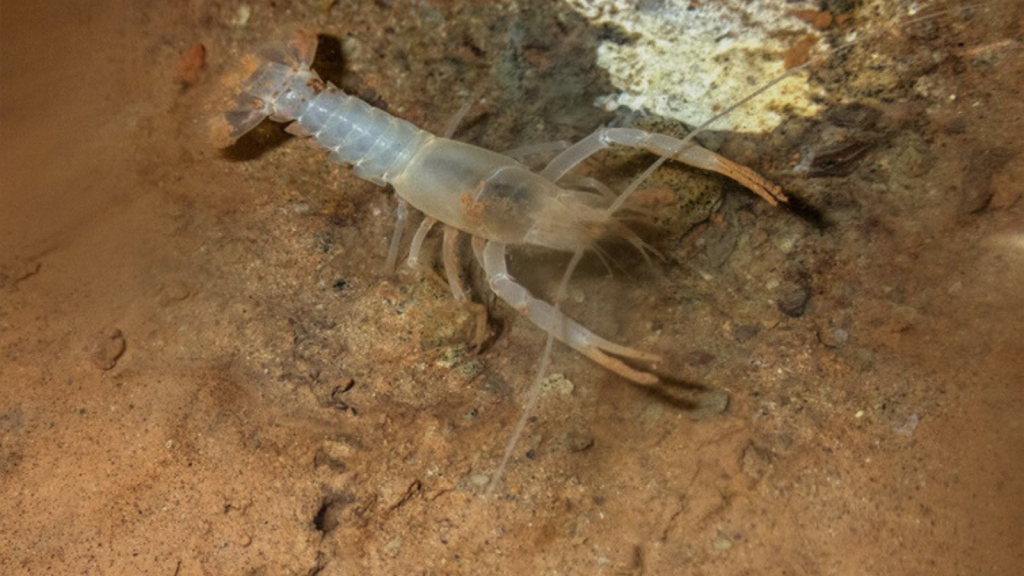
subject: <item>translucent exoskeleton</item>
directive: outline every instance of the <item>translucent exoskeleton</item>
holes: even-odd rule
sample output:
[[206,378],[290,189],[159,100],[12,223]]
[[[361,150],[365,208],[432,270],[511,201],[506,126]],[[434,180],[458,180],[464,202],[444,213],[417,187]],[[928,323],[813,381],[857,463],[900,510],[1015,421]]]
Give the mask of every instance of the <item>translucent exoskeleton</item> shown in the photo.
[[654,384],[659,380],[652,372],[631,367],[623,359],[656,365],[660,356],[608,341],[563,314],[558,307],[534,297],[508,273],[505,256],[507,245],[530,244],[580,255],[608,237],[621,237],[643,250],[643,242],[616,216],[625,198],[560,184],[571,170],[589,157],[613,144],[640,148],[669,159],[728,176],[772,204],[787,201],[779,188],[748,168],[736,164],[690,141],[629,128],[601,128],[577,143],[566,147],[537,173],[513,157],[429,133],[324,83],[311,66],[318,41],[314,34],[300,31],[289,41],[266,46],[247,63],[252,72],[241,85],[235,109],[225,114],[215,126],[220,141],[233,142],[265,118],[290,123],[288,130],[295,135],[312,138],[330,153],[331,161],[351,165],[358,176],[381,185],[390,183],[399,199],[398,218],[386,266],[394,267],[410,206],[426,215],[411,243],[409,263],[417,266],[423,240],[436,223],[444,225],[443,262],[452,292],[458,300],[467,298],[458,276],[455,247],[459,232],[473,236],[473,249],[494,293],[546,332],[611,371],[640,384]]

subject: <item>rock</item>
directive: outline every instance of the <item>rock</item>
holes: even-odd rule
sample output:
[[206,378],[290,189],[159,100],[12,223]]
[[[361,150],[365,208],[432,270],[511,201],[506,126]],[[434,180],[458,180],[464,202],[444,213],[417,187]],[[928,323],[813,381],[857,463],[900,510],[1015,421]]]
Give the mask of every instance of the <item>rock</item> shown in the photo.
[[591,448],[594,444],[594,439],[592,436],[579,432],[568,432],[564,439],[564,444],[567,451],[573,453],[578,453],[583,452]]
[[574,390],[574,384],[563,374],[559,373],[555,373],[547,376],[542,382],[542,391],[545,395],[552,394],[556,394],[564,396],[568,396],[572,394]]
[[858,370],[864,372],[870,370],[874,367],[876,359],[874,351],[866,347],[856,346],[848,348],[844,355],[849,362]]
[[705,420],[715,415],[723,413],[728,407],[730,396],[726,390],[716,389],[714,390],[709,390],[702,394],[697,401],[697,406],[690,412],[689,416],[692,421],[700,421]]
[[725,225],[712,225],[704,235],[705,245],[705,252],[707,260],[710,266],[714,268],[719,268],[726,262],[736,249],[738,235],[734,229]]
[[742,455],[741,462],[741,468],[744,474],[754,480],[758,480],[764,476],[771,468],[771,453],[751,443],[747,446]]
[[185,300],[190,297],[192,293],[188,286],[183,282],[176,280],[170,282],[162,287],[158,300],[161,305],[166,306]]
[[126,350],[126,341],[124,336],[119,329],[113,329],[101,337],[92,356],[93,363],[102,370],[106,371],[115,367],[117,362]]
[[[962,173],[960,207],[962,213],[969,214],[981,212],[989,207],[995,193],[993,179],[994,175],[1002,171],[1005,166],[1013,156],[1009,150],[1001,148],[979,150],[970,157]],[[995,185],[1001,185],[1002,181],[996,180]]]
[[810,292],[804,287],[796,286],[785,291],[780,297],[777,302],[778,309],[783,313],[794,318],[800,317],[805,313],[806,307],[810,297]]
[[694,350],[685,354],[684,358],[688,365],[694,367],[701,367],[709,364],[716,359],[715,355],[703,350]]
[[739,325],[733,331],[733,336],[738,343],[743,343],[754,337],[759,333],[760,329],[759,325]]
[[849,342],[850,338],[849,331],[845,328],[836,326],[833,322],[825,322],[818,327],[817,332],[818,340],[826,347],[835,349],[845,345]]
[[989,202],[988,208],[992,210],[999,210],[1011,207],[1024,195],[1024,187],[1020,186],[1024,178],[1024,159],[1018,157],[992,176],[991,183],[992,195]]
[[195,85],[200,81],[202,72],[206,65],[206,47],[201,43],[194,43],[179,59],[177,65],[177,74],[179,82],[185,87],[190,87]]
[[316,454],[314,462],[316,466],[326,466],[338,473],[342,473],[346,471],[348,463],[354,454],[355,450],[348,442],[335,440],[325,440]]

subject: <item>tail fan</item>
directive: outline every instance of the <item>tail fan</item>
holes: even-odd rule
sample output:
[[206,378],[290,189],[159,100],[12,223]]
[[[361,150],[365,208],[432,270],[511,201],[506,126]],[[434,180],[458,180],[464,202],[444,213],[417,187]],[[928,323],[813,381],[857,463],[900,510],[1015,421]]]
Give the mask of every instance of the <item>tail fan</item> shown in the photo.
[[221,148],[229,146],[274,113],[269,102],[253,93],[252,89],[264,76],[269,69],[285,66],[297,71],[302,70],[309,70],[314,58],[318,41],[316,34],[310,31],[301,29],[293,32],[286,41],[275,42],[262,47],[255,54],[245,57],[241,75],[244,80],[237,82],[237,75],[231,79],[233,84],[241,86],[241,91],[234,97],[232,109],[215,118],[211,125],[211,135],[214,145]]

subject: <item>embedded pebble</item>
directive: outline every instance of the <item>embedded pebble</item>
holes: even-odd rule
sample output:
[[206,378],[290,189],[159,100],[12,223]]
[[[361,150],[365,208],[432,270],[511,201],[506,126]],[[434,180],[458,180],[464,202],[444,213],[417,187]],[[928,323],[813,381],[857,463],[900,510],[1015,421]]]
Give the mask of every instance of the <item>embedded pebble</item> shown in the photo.
[[[997,189],[993,185],[993,177],[1004,169],[1013,156],[1008,150],[1001,148],[977,150],[973,155],[969,157],[961,178],[960,193],[961,191],[960,208],[963,214],[972,214],[981,212],[988,209]],[[997,178],[995,184],[1002,185],[1003,181]]]
[[586,451],[594,445],[594,437],[578,432],[571,432],[566,434],[564,441],[565,448],[568,452],[575,453]]
[[715,550],[720,551],[725,551],[731,549],[733,545],[732,541],[728,538],[724,536],[720,535],[714,539],[713,544]]
[[687,364],[694,367],[701,367],[709,364],[716,359],[715,355],[703,350],[694,350],[687,353],[684,357]]
[[905,436],[911,435],[916,428],[920,421],[920,416],[916,413],[914,413],[903,423],[893,427],[894,432],[898,435]]
[[706,243],[705,252],[710,266],[714,268],[719,268],[728,260],[735,250],[737,245],[738,235],[735,231],[725,226],[711,226],[704,236]]
[[252,9],[249,5],[243,4],[238,7],[235,18],[230,21],[230,24],[237,27],[245,27],[249,21],[252,13]]
[[800,237],[799,231],[789,231],[780,233],[771,237],[773,244],[783,253],[788,254],[794,250]]
[[320,466],[326,466],[339,473],[344,472],[347,468],[347,463],[352,457],[354,453],[354,448],[348,443],[343,441],[329,440],[325,440],[316,454],[315,459],[315,465]]
[[561,373],[557,373],[549,375],[545,378],[542,384],[542,390],[546,393],[555,393],[566,396],[570,395],[574,390],[574,384]]
[[400,539],[395,539],[390,541],[386,545],[386,549],[389,556],[393,557],[397,556],[404,542]]
[[188,87],[194,86],[199,82],[202,72],[206,65],[206,47],[201,43],[194,43],[179,59],[177,65],[177,73],[179,81],[183,86]]
[[745,448],[741,460],[741,468],[744,474],[753,479],[758,480],[764,476],[770,469],[771,465],[771,454],[766,450],[758,447],[752,443]]
[[810,297],[809,290],[798,286],[783,293],[777,302],[778,309],[785,314],[795,318],[803,315]]
[[700,421],[705,420],[717,414],[721,414],[728,408],[730,397],[728,392],[720,389],[706,391],[701,395],[697,401],[697,405],[689,414],[689,418],[693,421]]
[[126,341],[122,332],[118,329],[113,329],[105,335],[97,345],[95,352],[93,354],[93,362],[99,368],[105,371],[114,368],[126,349]]
[[191,291],[187,285],[183,282],[175,280],[170,282],[162,287],[158,300],[161,305],[166,306],[186,299],[191,296]]
[[757,325],[739,325],[733,331],[733,337],[740,343],[746,342],[757,335],[761,328]]
[[849,349],[845,355],[855,368],[861,371],[867,371],[873,368],[876,360],[875,354],[871,349],[864,347],[860,347],[854,346]]
[[992,192],[988,207],[993,210],[1006,209],[1017,203],[1024,194],[1024,188],[1019,184],[1024,178],[1024,160],[1018,157],[1011,161],[1001,170],[995,173],[990,180]]
[[848,331],[843,328],[833,328],[828,326],[824,326],[818,330],[819,341],[828,348],[838,348],[848,343],[850,336]]
[[655,424],[659,420],[660,420],[664,413],[664,403],[652,403],[646,406],[641,414],[641,421],[648,426]]

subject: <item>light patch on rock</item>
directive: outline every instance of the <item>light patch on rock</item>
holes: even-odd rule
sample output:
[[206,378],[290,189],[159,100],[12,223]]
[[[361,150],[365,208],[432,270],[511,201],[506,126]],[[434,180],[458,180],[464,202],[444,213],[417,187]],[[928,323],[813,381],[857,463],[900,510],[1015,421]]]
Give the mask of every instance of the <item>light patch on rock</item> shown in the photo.
[[[784,73],[784,53],[812,31],[809,24],[793,15],[792,11],[816,9],[812,3],[780,0],[722,0],[711,2],[694,2],[690,0],[566,0],[571,7],[596,25],[608,26],[625,37],[601,41],[596,62],[609,73],[611,81],[620,91],[598,99],[598,105],[611,110],[622,107],[653,113],[692,125],[699,125],[768,82]],[[814,90],[806,81],[806,72],[801,71],[712,125],[712,129],[748,132],[768,132],[790,114],[812,115],[818,109],[812,101]]]

